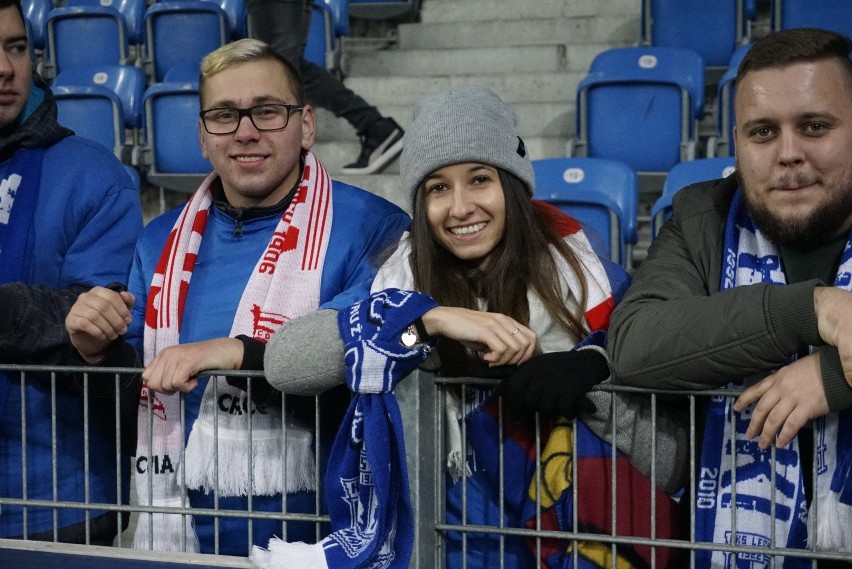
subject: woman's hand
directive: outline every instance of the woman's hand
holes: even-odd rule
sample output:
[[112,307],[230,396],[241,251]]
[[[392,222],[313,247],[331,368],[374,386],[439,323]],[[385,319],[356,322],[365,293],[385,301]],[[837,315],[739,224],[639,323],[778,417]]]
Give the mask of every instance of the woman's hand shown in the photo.
[[491,367],[506,365],[516,365],[528,360],[533,356],[538,338],[534,331],[506,315],[454,307],[439,306],[425,313],[421,319],[429,335],[439,335],[458,341],[467,347],[480,353],[483,359]]

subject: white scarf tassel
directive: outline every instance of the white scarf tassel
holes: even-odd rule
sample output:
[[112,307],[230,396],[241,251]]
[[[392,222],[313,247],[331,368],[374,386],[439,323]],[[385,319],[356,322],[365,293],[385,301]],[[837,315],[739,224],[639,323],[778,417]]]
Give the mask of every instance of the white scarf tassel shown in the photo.
[[[252,465],[249,469],[249,447],[244,432],[235,432],[220,427],[214,438],[213,426],[205,423],[196,423],[189,437],[186,449],[187,487],[199,489],[209,493],[217,489],[219,496],[246,496],[249,490],[249,480],[253,477],[252,494],[258,496],[272,496],[281,492],[284,455],[280,450],[286,446],[286,473],[284,481],[284,492],[316,491],[316,475],[313,448],[313,434],[309,429],[293,425],[287,426],[285,446],[283,432],[265,435],[260,432],[253,432],[251,450]],[[215,480],[214,446],[218,447],[218,480]]]
[[254,545],[249,557],[250,561],[259,569],[289,569],[293,568],[306,569],[328,569],[325,556],[323,550],[322,543],[314,544],[306,544],[302,542],[287,543],[278,538],[274,538],[269,541],[268,550]]
[[[170,551],[196,553],[200,551],[200,545],[194,529],[193,519],[191,515],[155,513],[151,514],[142,512],[139,516],[132,546],[136,549],[151,549],[159,551]],[[167,505],[174,507],[181,507],[180,501]],[[155,529],[153,533],[153,543],[149,539],[151,527]]]

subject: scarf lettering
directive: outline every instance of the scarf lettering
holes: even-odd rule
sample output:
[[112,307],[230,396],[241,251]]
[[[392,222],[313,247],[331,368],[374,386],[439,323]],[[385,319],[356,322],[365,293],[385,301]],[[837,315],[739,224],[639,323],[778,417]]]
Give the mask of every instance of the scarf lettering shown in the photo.
[[[166,455],[154,455],[152,458],[153,473],[158,474],[169,473],[174,474],[175,470],[169,455],[165,454]],[[146,456],[138,456],[136,463],[136,471],[140,474],[145,474],[147,471],[147,466],[150,458]]]
[[22,179],[20,175],[16,174],[11,174],[8,179],[4,179],[0,184],[0,223],[7,225],[9,220],[16,193]]
[[299,228],[292,226],[285,232],[276,231],[262,257],[262,261],[259,266],[259,272],[263,274],[267,274],[271,275],[275,272],[277,261],[282,254],[296,249],[298,242],[299,232]]
[[230,415],[234,415],[253,414],[257,413],[267,415],[266,405],[259,405],[250,403],[247,396],[233,396],[230,394],[221,394],[218,400],[218,406],[221,411]]

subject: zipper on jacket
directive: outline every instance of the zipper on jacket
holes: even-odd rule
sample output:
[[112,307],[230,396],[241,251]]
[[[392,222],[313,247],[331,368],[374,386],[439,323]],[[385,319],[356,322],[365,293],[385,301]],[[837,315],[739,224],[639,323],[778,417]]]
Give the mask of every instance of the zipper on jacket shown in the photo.
[[233,237],[238,238],[242,237],[243,235],[242,221],[241,220],[237,220],[234,227],[233,232]]

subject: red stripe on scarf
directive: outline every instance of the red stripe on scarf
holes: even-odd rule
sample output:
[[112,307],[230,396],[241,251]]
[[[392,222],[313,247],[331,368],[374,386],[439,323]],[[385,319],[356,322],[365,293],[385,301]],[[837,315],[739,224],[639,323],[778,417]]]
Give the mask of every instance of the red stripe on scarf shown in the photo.
[[556,231],[560,237],[565,237],[576,233],[580,231],[581,227],[579,222],[551,204],[537,200],[531,200],[536,210],[544,219],[547,224]]
[[[324,203],[324,207],[317,220],[311,214],[307,237],[308,241],[305,248],[301,266],[302,270],[315,270],[318,265],[319,259],[319,255],[322,245],[321,239],[326,225],[329,205],[329,200],[324,199],[326,194],[320,190],[315,193],[312,205],[312,212],[316,209],[317,205]],[[317,188],[324,188],[328,177],[326,171],[322,170],[318,172],[321,177],[317,182]]]
[[610,296],[603,302],[592,308],[585,313],[587,321],[591,327],[591,331],[602,330],[607,330],[611,314],[615,306],[614,298]]

